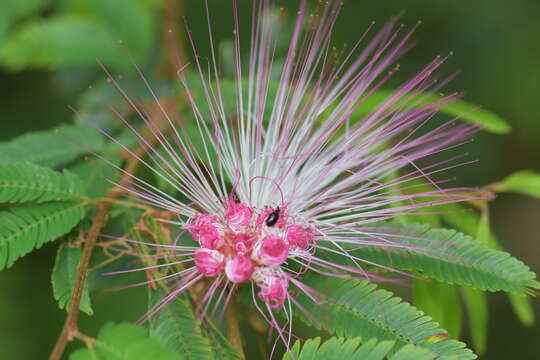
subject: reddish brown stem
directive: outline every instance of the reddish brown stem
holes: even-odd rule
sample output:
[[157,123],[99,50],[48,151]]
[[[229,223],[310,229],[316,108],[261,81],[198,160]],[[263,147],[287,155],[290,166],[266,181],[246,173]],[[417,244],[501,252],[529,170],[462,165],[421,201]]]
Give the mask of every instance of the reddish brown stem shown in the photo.
[[111,204],[107,203],[100,203],[98,206],[97,214],[89,231],[81,256],[81,260],[77,267],[76,279],[70,305],[64,326],[56,344],[50,355],[49,360],[59,360],[63,353],[68,342],[73,340],[78,331],[77,324],[79,309],[83,288],[87,273],[88,265],[99,234],[106,221],[108,210]]
[[178,28],[182,23],[181,19],[183,11],[182,2],[179,0],[164,0],[162,7],[162,24],[161,28],[162,36],[162,42],[164,46],[164,58],[160,68],[163,76],[170,77],[174,77],[179,68],[186,63],[184,52],[180,50],[184,49],[184,40],[180,33]]
[[[145,146],[142,145],[134,149],[132,156],[126,161],[125,172],[119,181],[119,186],[109,190],[105,199],[98,201],[97,213],[89,230],[84,245],[80,263],[78,264],[76,274],[76,279],[67,316],[61,333],[49,357],[49,360],[60,360],[67,344],[74,339],[78,331],[77,321],[79,308],[84,284],[87,275],[92,252],[96,245],[97,239],[102,229],[106,224],[108,211],[112,203],[110,200],[116,198],[125,191],[121,188],[129,185],[131,178],[129,174],[134,174],[139,164],[138,158],[145,155]],[[149,140],[150,144],[158,139],[153,138]]]

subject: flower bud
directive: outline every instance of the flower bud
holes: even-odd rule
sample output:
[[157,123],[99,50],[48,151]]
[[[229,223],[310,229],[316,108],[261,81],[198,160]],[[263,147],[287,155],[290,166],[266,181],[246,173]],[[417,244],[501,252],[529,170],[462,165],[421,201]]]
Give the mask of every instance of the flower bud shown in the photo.
[[225,258],[219,251],[201,248],[200,248],[195,251],[194,259],[195,257],[195,265],[201,274],[208,277],[214,277],[223,271],[225,263]]
[[247,253],[250,252],[253,246],[254,239],[252,235],[243,233],[244,234],[238,234],[234,236],[234,239],[233,248],[236,254],[242,255]]
[[218,229],[216,225],[217,220],[217,216],[209,214],[196,214],[192,222],[188,227],[188,231],[189,231],[194,240],[198,241],[203,248],[212,249],[216,249],[220,246],[221,240],[220,234]]
[[235,231],[240,231],[249,226],[251,222],[253,211],[247,204],[243,203],[238,203],[230,202],[225,214],[225,219],[230,228]]
[[278,265],[284,262],[288,255],[288,246],[286,242],[280,236],[270,235],[265,237],[262,241],[262,243],[258,249],[256,256],[262,263],[269,266]]
[[293,224],[288,227],[286,233],[286,238],[289,246],[293,247],[297,247],[301,249],[305,250],[308,246],[314,239],[314,235],[313,230],[302,227],[303,226]]
[[227,260],[225,268],[225,272],[228,278],[231,282],[238,283],[244,282],[250,278],[254,270],[253,264],[250,258],[246,256],[242,255],[238,255],[231,259]]
[[264,280],[258,284],[260,290],[258,294],[259,298],[266,303],[268,303],[271,308],[276,309],[282,307],[287,297],[288,281],[286,277],[275,274],[271,274],[266,276]]

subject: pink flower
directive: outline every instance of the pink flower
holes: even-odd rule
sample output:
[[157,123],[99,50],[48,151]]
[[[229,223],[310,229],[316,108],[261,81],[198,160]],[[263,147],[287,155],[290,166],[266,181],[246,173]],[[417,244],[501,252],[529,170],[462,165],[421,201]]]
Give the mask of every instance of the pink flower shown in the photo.
[[258,294],[259,298],[266,303],[268,303],[271,308],[276,309],[282,307],[287,296],[288,282],[286,277],[275,274],[271,274],[265,278],[263,282],[259,283],[260,290]]
[[280,237],[272,235],[266,237],[262,240],[262,244],[258,250],[257,257],[260,261],[266,265],[270,266],[274,265],[278,265],[284,262],[287,257],[288,253],[288,246],[286,242]]
[[[463,143],[478,130],[476,126],[454,125],[454,118],[446,124],[427,125],[442,106],[459,98],[459,92],[409,107],[412,94],[439,92],[441,85],[432,80],[446,57],[437,57],[367,114],[359,114],[350,122],[352,112],[386,81],[394,71],[393,65],[409,47],[412,31],[400,38],[395,18],[377,34],[372,34],[365,49],[356,46],[330,66],[325,66],[340,1],[326,0],[320,6],[321,15],[314,24],[305,0],[301,0],[294,29],[285,40],[289,47],[274,94],[266,90],[273,85],[276,60],[273,48],[281,39],[266,17],[275,12],[272,0],[256,3],[251,34],[252,46],[245,64],[240,44],[235,42],[235,97],[222,97],[226,92],[216,65],[208,68],[195,53],[199,78],[196,83],[205,90],[198,105],[186,71],[177,72],[194,113],[191,118],[204,139],[202,149],[190,141],[181,141],[178,156],[174,154],[178,131],[173,122],[162,133],[173,135],[171,141],[159,131],[152,131],[157,147],[149,149],[150,158],[165,161],[143,163],[152,172],[176,186],[178,191],[168,194],[133,175],[134,185],[125,189],[148,204],[178,215],[180,222],[193,218],[187,227],[198,247],[179,238],[172,244],[155,244],[158,257],[165,250],[176,250],[180,261],[191,261],[194,252],[195,265],[175,274],[178,284],[171,287],[172,293],[150,311],[149,317],[205,276],[212,277],[198,306],[203,309],[221,301],[232,283],[251,282],[260,288],[259,297],[274,309],[283,306],[290,282],[296,292],[317,301],[318,292],[301,283],[302,274],[309,271],[323,276],[380,279],[355,264],[342,264],[352,257],[345,245],[356,248],[365,245],[367,237],[377,239],[372,246],[410,252],[411,246],[401,241],[399,228],[394,229],[378,222],[441,205],[491,197],[482,192],[470,191],[463,187],[426,189],[408,183],[453,167],[442,160],[431,164],[425,158]],[[333,250],[323,247],[309,249],[319,237],[335,245]],[[271,325],[284,341],[289,332],[272,319]],[[207,105],[212,117],[201,116],[199,105]],[[240,196],[247,202],[233,201]],[[138,138],[145,139],[130,126]],[[217,62],[212,51],[211,63]]]
[[199,213],[195,215],[194,219],[190,225],[189,225],[188,229],[193,238],[198,241],[203,248],[211,249],[215,249],[219,247],[221,242],[220,234],[218,229],[216,225],[217,221],[217,216],[209,214],[201,214]]
[[224,256],[218,251],[208,249],[200,248],[195,251],[195,265],[202,275],[209,277],[214,277],[223,271],[225,260]]
[[286,234],[286,238],[289,246],[293,247],[297,247],[305,250],[308,246],[314,239],[314,232],[310,229],[300,226],[301,225],[291,224],[287,229]]
[[231,201],[226,209],[225,218],[228,224],[233,230],[237,231],[241,230],[250,225],[253,213],[253,211],[251,207],[244,203],[236,203]]
[[246,256],[240,255],[236,255],[233,259],[227,260],[225,268],[225,272],[228,278],[231,282],[238,283],[244,282],[250,278],[254,270],[253,264],[250,258]]
[[234,235],[234,251],[238,254],[242,255],[247,253],[252,250],[254,240],[256,240],[249,234],[248,234],[242,233],[244,234],[240,234]]

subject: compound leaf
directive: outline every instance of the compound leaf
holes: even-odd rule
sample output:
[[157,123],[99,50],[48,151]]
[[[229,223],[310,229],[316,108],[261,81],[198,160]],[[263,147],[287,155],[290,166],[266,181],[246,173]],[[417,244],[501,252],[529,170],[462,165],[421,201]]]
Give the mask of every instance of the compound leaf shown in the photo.
[[[283,360],[381,360],[386,359],[395,344],[393,341],[382,341],[378,343],[376,339],[372,339],[362,344],[360,338],[346,339],[337,338],[333,337],[322,343],[320,338],[310,339],[305,342],[301,348],[300,341],[296,342],[291,352],[284,356]],[[389,360],[431,360],[435,358],[435,354],[429,352],[429,351],[413,345],[407,345],[394,354],[388,357]]]
[[68,200],[82,197],[82,184],[79,178],[72,173],[66,170],[62,173],[44,167],[29,163],[14,163],[12,164],[0,164],[0,202],[43,202],[57,200]]
[[397,235],[392,237],[392,242],[409,248],[396,250],[372,246],[368,246],[355,252],[358,257],[383,265],[415,273],[425,277],[452,284],[466,285],[481,290],[514,292],[520,294],[529,293],[533,289],[538,289],[540,285],[535,279],[536,275],[524,264],[506,252],[488,248],[478,241],[467,235],[448,229],[434,229],[426,230],[425,226],[399,227],[398,231],[388,228],[383,231]]
[[0,212],[0,270],[6,267],[10,267],[17,259],[36,249],[40,248],[44,243],[52,241],[69,232],[72,228],[78,224],[85,214],[85,204],[80,202],[62,201],[64,202],[54,202],[39,204],[32,204],[14,208],[9,210]]
[[315,276],[305,280],[306,284],[320,293],[325,303],[317,304],[306,296],[300,296],[298,300],[307,313],[297,309],[295,314],[308,324],[345,338],[358,337],[365,339],[375,338],[381,341],[389,340],[395,342],[395,351],[409,344],[415,345],[435,354],[441,359],[450,359],[453,355],[457,359],[473,359],[477,357],[459,341],[448,339],[447,332],[420,311],[385,290],[377,289],[375,285],[366,281],[348,280],[325,278]]
[[[186,360],[211,360],[224,358],[216,354],[213,349],[209,340],[202,331],[202,323],[193,313],[190,305],[188,301],[185,297],[179,297],[163,308],[160,312],[149,319],[150,327],[150,334],[158,339],[160,339],[167,348],[183,355]],[[155,291],[149,290],[149,302],[150,306],[156,304],[164,295],[160,290]]]

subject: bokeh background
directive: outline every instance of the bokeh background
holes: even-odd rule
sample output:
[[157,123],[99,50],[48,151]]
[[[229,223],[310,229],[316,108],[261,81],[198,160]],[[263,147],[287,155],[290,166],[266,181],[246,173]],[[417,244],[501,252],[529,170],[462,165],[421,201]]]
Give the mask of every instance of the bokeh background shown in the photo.
[[[354,41],[372,20],[381,23],[403,10],[402,22],[411,27],[419,18],[423,22],[415,36],[419,44],[403,58],[401,76],[410,75],[435,55],[454,53],[445,66],[448,72],[458,69],[462,73],[449,85],[451,90],[466,90],[465,99],[494,111],[510,123],[514,130],[508,135],[479,134],[467,150],[481,160],[478,165],[456,169],[455,173],[461,183],[472,186],[490,184],[521,168],[540,171],[540,23],[540,2],[535,0],[426,1],[422,0],[344,0],[344,8],[336,28],[335,46]],[[116,39],[123,39],[129,51],[144,64],[152,64],[162,49],[163,32],[174,25],[183,33],[182,16],[186,17],[196,42],[203,53],[209,49],[203,0],[149,0],[95,1],[100,9],[94,10],[91,0],[1,0],[0,5],[0,142],[29,131],[49,128],[73,120],[67,105],[76,104],[89,85],[104,77],[94,60],[98,58],[121,74],[134,71],[127,63],[127,55],[117,44]],[[45,359],[51,349],[63,323],[65,313],[59,309],[52,297],[50,278],[57,244],[51,243],[18,261],[13,268],[0,272],[0,359]],[[507,250],[540,273],[540,201],[520,195],[504,194],[495,201],[491,209],[493,227],[499,240]],[[540,359],[540,323],[528,328],[518,322],[504,294],[490,294],[489,344],[484,359]],[[81,325],[93,334],[105,320],[133,321],[144,311],[145,299],[136,289],[119,293],[100,293],[93,296],[95,317],[82,316]],[[229,1],[209,1],[217,44],[229,38],[232,30],[232,7]],[[240,18],[250,18],[250,1],[239,0]],[[285,14],[294,15],[297,1],[281,1]],[[540,300],[533,299],[536,315],[540,317]],[[56,20],[55,29],[43,24]]]

